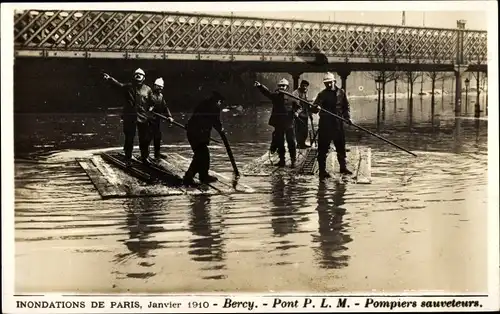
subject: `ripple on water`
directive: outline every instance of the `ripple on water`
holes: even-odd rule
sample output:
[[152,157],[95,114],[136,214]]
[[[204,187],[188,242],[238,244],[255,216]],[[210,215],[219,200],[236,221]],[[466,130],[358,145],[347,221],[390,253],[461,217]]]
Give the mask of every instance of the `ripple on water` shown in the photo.
[[[260,190],[260,194],[220,196],[186,196],[101,200],[91,183],[72,158],[89,153],[69,151],[55,154],[41,163],[15,163],[15,195],[16,257],[52,261],[67,278],[73,271],[62,260],[77,267],[85,267],[83,259],[95,266],[96,274],[113,282],[115,289],[143,289],[171,285],[177,289],[200,286],[223,290],[225,286],[244,289],[238,281],[266,290],[270,287],[292,285],[319,290],[357,289],[349,280],[379,284],[365,276],[366,260],[379,266],[400,267],[388,253],[385,260],[380,251],[394,250],[400,238],[404,243],[411,236],[422,237],[424,242],[429,237],[428,221],[437,221],[444,230],[449,230],[446,219],[461,218],[448,225],[466,229],[477,217],[467,213],[472,197],[477,198],[477,204],[483,204],[487,182],[487,155],[418,152],[419,157],[415,158],[389,151],[381,151],[373,147],[373,183],[369,185],[339,184],[332,182],[322,184],[315,178],[246,178],[249,184]],[[243,143],[233,149],[242,155],[238,162],[242,164],[257,156],[266,145]],[[220,151],[212,155],[215,170],[230,174],[231,168],[225,161],[226,155]],[[405,255],[418,260],[417,253],[401,253],[398,260],[405,260]],[[52,260],[49,254],[59,254],[61,261]],[[46,272],[57,278],[57,272],[47,269]],[[31,269],[25,263],[20,268]],[[20,280],[21,289],[27,285]],[[175,149],[186,149],[186,144]]]

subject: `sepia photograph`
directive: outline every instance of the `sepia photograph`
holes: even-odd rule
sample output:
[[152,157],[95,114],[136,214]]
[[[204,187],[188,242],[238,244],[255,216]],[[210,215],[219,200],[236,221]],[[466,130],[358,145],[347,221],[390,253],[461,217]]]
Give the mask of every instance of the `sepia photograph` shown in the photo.
[[[357,2],[275,3],[190,3],[13,4],[2,8],[2,57],[11,62],[7,73],[2,60],[2,107],[7,104],[5,92],[9,92],[10,113],[2,108],[2,125],[2,158],[11,152],[10,166],[2,163],[2,189],[11,184],[10,202],[2,196],[2,230],[11,229],[9,254],[12,258],[12,293],[16,295],[51,294],[162,294],[247,293],[370,294],[430,293],[487,296],[498,289],[498,66],[497,36],[497,9],[486,1],[437,3],[416,1],[412,4]],[[6,143],[4,129],[9,127],[12,136]]]

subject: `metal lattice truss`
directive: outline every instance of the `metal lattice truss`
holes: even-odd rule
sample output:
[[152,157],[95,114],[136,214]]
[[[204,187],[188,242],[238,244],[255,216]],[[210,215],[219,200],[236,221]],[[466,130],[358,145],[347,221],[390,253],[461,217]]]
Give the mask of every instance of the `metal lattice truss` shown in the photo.
[[188,55],[197,55],[199,60],[203,54],[227,55],[229,60],[247,59],[264,60],[276,60],[275,56],[287,56],[291,62],[298,57],[311,56],[322,52],[326,57],[352,60],[358,58],[378,62],[403,60],[439,63],[457,63],[458,36],[463,37],[463,62],[487,63],[487,32],[452,29],[438,29],[322,22],[273,20],[251,18],[172,13],[93,11],[29,11],[15,12],[14,25],[15,50],[18,55],[84,57],[94,56],[116,58],[126,58],[138,54],[149,54],[155,58],[181,58]]

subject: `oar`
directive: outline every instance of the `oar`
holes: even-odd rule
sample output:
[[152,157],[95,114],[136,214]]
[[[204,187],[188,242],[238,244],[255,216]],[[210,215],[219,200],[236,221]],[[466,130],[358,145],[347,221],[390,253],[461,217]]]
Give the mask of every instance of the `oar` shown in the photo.
[[[322,108],[319,109],[323,111],[348,124],[352,125],[361,130],[386,142],[387,143],[396,147],[416,157],[417,157],[417,155],[398,145],[373,132],[370,131],[347,120],[346,119],[331,112]],[[279,92],[289,96],[295,99],[305,103],[313,107],[317,107],[317,106],[300,98],[293,95],[287,92],[279,90]]]
[[[180,123],[179,123],[174,120],[173,119],[171,123],[185,130],[186,130],[186,127]],[[154,112],[152,113],[159,117],[163,119],[167,120],[169,119],[165,116],[161,114]],[[211,140],[215,142],[220,144],[221,142],[217,140],[210,137]]]
[[240,176],[232,151],[230,145],[224,132],[219,132],[221,139],[222,139],[224,144],[229,158],[234,172],[235,176],[238,177]]

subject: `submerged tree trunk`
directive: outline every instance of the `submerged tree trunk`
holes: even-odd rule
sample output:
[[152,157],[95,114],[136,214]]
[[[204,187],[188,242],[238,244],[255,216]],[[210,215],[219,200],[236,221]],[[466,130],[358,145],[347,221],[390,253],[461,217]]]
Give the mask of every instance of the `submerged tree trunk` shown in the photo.
[[385,115],[385,108],[386,110],[385,102],[386,86],[385,77],[383,82],[382,89],[382,106],[383,118]]
[[423,97],[423,89],[424,75],[425,74],[421,73],[420,92],[420,97]]
[[478,70],[476,78],[476,89],[477,91],[475,109],[475,113],[476,117],[479,117],[480,113],[480,73]]
[[397,78],[395,78],[394,81],[394,112],[396,112],[397,102]]
[[431,83],[431,118],[432,126],[434,126],[435,104],[435,97],[434,92],[435,94],[435,88],[436,74],[434,73],[432,74]]
[[410,95],[410,106],[413,111],[413,95],[414,89],[413,74],[410,77],[410,93],[409,91]]
[[442,109],[444,109],[444,86],[445,80],[444,76],[440,79],[442,80],[441,89],[441,97]]
[[408,75],[407,90],[407,103],[409,103],[410,97],[410,80],[411,72],[409,77]]
[[453,75],[452,82],[451,94],[455,94],[456,91],[454,91],[455,87],[455,76],[454,77]]
[[413,73],[411,73],[409,77],[408,84],[409,82],[409,109],[408,107],[409,113],[409,126],[410,130],[411,130],[413,122],[413,90],[414,84],[413,77]]

